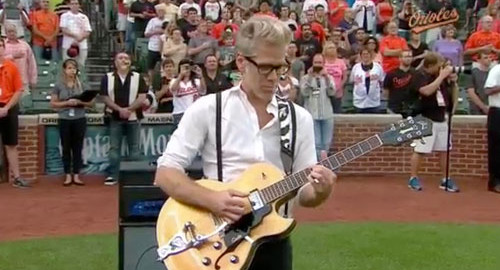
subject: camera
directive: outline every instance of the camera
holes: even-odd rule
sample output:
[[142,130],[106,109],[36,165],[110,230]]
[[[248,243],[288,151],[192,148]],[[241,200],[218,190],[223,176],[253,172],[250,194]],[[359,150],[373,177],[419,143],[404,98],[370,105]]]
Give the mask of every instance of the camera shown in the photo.
[[470,65],[458,66],[452,66],[452,72],[458,74],[462,73],[467,74],[471,74],[472,67],[471,63]]

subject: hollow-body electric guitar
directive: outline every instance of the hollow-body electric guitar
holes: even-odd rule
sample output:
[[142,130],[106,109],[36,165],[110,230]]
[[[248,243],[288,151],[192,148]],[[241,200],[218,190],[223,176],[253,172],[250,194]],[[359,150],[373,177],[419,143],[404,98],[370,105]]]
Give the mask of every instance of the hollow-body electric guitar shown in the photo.
[[[196,183],[213,190],[224,190],[233,189],[248,193],[248,212],[237,222],[231,225],[203,209],[190,206],[170,198],[166,202],[160,212],[157,223],[158,259],[164,262],[168,270],[214,270],[218,269],[227,270],[239,270],[248,268],[258,246],[264,242],[273,239],[287,237],[295,226],[295,220],[281,217],[277,211],[280,206],[294,196],[297,190],[308,182],[309,168],[285,177],[281,171],[271,164],[261,163],[251,166],[235,180],[227,183],[211,180],[201,180]],[[417,117],[399,121],[387,129],[319,162],[323,166],[333,170],[371,151],[384,145],[397,145],[427,136],[432,135],[432,121],[422,117]]]

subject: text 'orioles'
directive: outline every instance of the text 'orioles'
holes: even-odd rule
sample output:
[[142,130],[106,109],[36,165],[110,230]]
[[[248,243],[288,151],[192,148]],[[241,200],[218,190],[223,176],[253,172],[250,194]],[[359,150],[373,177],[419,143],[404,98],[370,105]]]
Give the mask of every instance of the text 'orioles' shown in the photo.
[[409,20],[409,25],[413,32],[419,33],[429,29],[452,23],[458,21],[459,17],[459,12],[455,9],[449,10],[442,8],[438,13],[434,12],[430,12],[426,14],[422,14],[417,12],[412,15]]

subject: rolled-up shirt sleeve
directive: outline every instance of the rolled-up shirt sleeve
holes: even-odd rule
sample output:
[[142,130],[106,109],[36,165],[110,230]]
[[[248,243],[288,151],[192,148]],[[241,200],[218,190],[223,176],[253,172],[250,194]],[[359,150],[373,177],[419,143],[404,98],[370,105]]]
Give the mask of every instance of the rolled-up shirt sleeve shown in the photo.
[[208,121],[209,105],[206,99],[208,97],[202,97],[189,107],[185,112],[177,128],[172,135],[163,154],[158,160],[158,168],[163,167],[173,168],[185,172],[184,169],[191,165],[192,162],[196,155],[202,151],[208,132]]

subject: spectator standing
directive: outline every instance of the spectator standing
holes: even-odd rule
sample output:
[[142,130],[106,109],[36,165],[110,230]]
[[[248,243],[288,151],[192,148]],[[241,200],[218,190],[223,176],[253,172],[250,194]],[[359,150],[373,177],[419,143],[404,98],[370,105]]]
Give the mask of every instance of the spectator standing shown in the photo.
[[173,101],[174,110],[173,111],[173,115],[175,123],[179,123],[186,109],[190,106],[202,95],[206,94],[206,86],[202,76],[201,69],[193,63],[193,61],[189,59],[183,59],[179,64],[178,76],[170,83],[170,90],[174,96]]
[[[219,59],[219,68],[221,72],[224,76],[229,76],[234,66],[235,69],[236,50],[235,50],[233,34],[230,32],[226,32],[223,36],[223,46],[219,46],[217,53],[217,59]],[[206,65],[206,59],[205,62]]]
[[329,21],[330,27],[334,28],[339,26],[340,22],[344,19],[344,16],[345,10],[349,8],[347,2],[344,0],[330,0],[328,8],[329,12]]
[[[8,3],[7,1],[3,2],[3,7],[0,11],[0,22],[4,27],[4,25],[11,24],[16,27],[17,37],[22,40],[30,32],[25,32],[25,28],[29,26],[31,22],[30,21],[29,15],[27,11],[30,7],[20,2],[17,7],[7,7]],[[6,13],[6,8],[12,8],[10,9],[17,8],[19,11],[19,17],[8,17]],[[1,31],[1,37],[6,37],[6,32],[3,26]]]
[[385,94],[388,98],[387,113],[392,114],[401,114],[404,118],[410,114],[411,107],[414,103],[413,102],[418,94],[412,87],[414,83],[412,80],[415,73],[411,66],[413,57],[412,57],[412,50],[406,50],[401,53],[400,60],[400,67],[390,72],[385,76],[383,84]]
[[206,85],[206,94],[214,93],[226,90],[233,86],[229,81],[227,75],[222,73],[219,67],[216,55],[208,55],[205,59],[204,67],[203,72],[203,78]]
[[408,45],[412,53],[413,62],[411,64],[412,67],[416,69],[420,69],[422,65],[422,60],[429,51],[429,49],[426,43],[422,41],[421,40],[421,34],[412,31],[410,35],[410,38],[408,42]]
[[352,7],[355,15],[355,20],[358,26],[364,29],[368,32],[373,32],[375,25],[375,16],[376,8],[375,3],[371,0],[357,0]]
[[487,79],[491,64],[491,58],[489,54],[485,53],[479,53],[478,66],[473,68],[470,75],[470,79],[467,86],[467,91],[470,102],[470,113],[474,115],[487,115],[489,110],[488,103],[488,97],[484,89],[486,80]]
[[161,35],[165,32],[164,28],[164,24],[167,23],[165,16],[166,10],[166,5],[162,4],[155,5],[155,9],[157,16],[151,19],[148,23],[145,30],[144,36],[149,39],[148,44],[148,55],[147,59],[148,65],[148,73],[150,78],[154,78],[154,70],[157,63],[161,62],[161,54],[162,46]]
[[455,38],[456,34],[456,29],[451,25],[442,28],[442,34],[443,38],[435,41],[432,47],[432,51],[437,52],[446,59],[450,61],[453,66],[463,66],[463,60],[464,50],[463,46],[461,42]]
[[188,55],[192,58],[194,63],[202,66],[204,62],[207,55],[212,54],[216,54],[218,47],[218,41],[208,34],[207,21],[202,21],[198,26],[197,32],[195,36],[191,38],[188,44]]
[[47,60],[58,61],[59,55],[57,45],[57,36],[59,32],[59,18],[55,12],[50,11],[49,4],[49,0],[41,0],[41,9],[33,12],[31,16],[31,20],[33,36],[32,42],[33,44],[33,51],[35,55],[37,61],[40,63],[44,58],[43,56],[50,50],[51,59],[44,59]]
[[68,186],[73,183],[76,185],[84,185],[79,176],[80,171],[83,166],[82,153],[86,128],[86,124],[85,107],[91,107],[94,102],[84,102],[78,99],[72,98],[84,92],[84,88],[78,76],[78,63],[73,59],[67,59],[62,65],[61,79],[57,82],[51,95],[51,106],[58,111],[59,130],[62,148],[62,158],[65,176],[64,186]]
[[[79,4],[78,0],[70,0],[70,10],[61,16],[60,27],[63,33],[62,50],[63,60],[70,58],[76,58],[80,68],[84,68],[88,53],[88,38],[92,30],[87,16],[79,12]],[[79,54],[75,57],[68,56],[68,49],[77,48]]]
[[109,157],[110,165],[108,169],[108,176],[105,180],[104,185],[115,185],[118,181],[119,171],[120,167],[122,138],[126,136],[129,149],[129,157],[133,159],[140,155],[139,146],[139,137],[140,127],[139,122],[143,117],[142,109],[148,90],[147,86],[142,76],[138,73],[130,70],[131,62],[130,56],[125,53],[118,53],[115,57],[114,63],[115,71],[110,72],[103,76],[100,87],[100,93],[106,106],[105,116],[109,125],[110,142]]
[[[18,70],[21,75],[23,88],[23,97],[30,94],[30,89],[35,89],[37,82],[37,75],[38,77],[36,60],[29,44],[24,41],[17,38],[17,28],[11,24],[5,25],[5,30],[7,34],[7,38],[4,42],[4,57],[12,60],[16,65]],[[25,110],[28,105],[21,101],[21,109]]]
[[385,26],[394,18],[395,18],[395,12],[390,0],[383,0],[376,5],[376,27],[377,31],[375,31],[379,34],[383,34]]
[[218,24],[221,20],[221,16],[224,5],[218,0],[207,0],[202,4],[201,9],[201,13],[202,18],[206,20],[210,20]]
[[198,24],[196,20],[197,14],[197,10],[192,7],[187,9],[187,17],[185,18],[181,18],[177,23],[182,32],[182,35],[186,43],[189,44],[190,39],[195,35],[196,35],[197,27]]
[[157,113],[172,113],[173,109],[173,96],[171,92],[169,87],[171,82],[175,77],[175,65],[173,60],[169,58],[165,58],[162,63],[162,68],[161,83],[159,91],[156,92],[156,98],[158,101],[158,106]]
[[[481,20],[482,30],[474,32],[473,34],[469,36],[465,45],[465,55],[470,55],[473,60],[477,61],[479,52],[484,52],[489,53],[493,61],[497,62],[498,58],[498,54],[500,53],[500,33],[492,32],[492,28],[493,18],[490,16],[484,16]],[[478,66],[476,62],[474,66]]]
[[229,30],[230,31],[232,35],[236,35],[237,31],[239,30],[239,26],[235,23],[231,23],[231,14],[229,9],[225,8],[222,10],[221,17],[221,21],[214,26],[211,32],[211,35],[218,41],[221,46],[223,42],[222,37],[224,33],[225,32]]
[[320,154],[323,150],[328,152],[332,141],[333,133],[333,119],[334,115],[330,100],[335,94],[335,84],[333,78],[328,74],[324,68],[324,58],[322,54],[315,54],[313,57],[313,61],[312,66],[304,77],[301,83],[301,94],[304,99],[304,107],[313,117],[317,157],[320,158]]
[[179,10],[179,14],[177,15],[181,16],[181,13],[180,13],[183,9],[190,10],[188,9],[193,8],[196,10],[196,14],[201,16],[201,9],[199,4],[194,2],[194,0],[184,0],[186,1],[181,4],[180,3]]
[[178,28],[172,28],[171,33],[168,38],[165,36],[163,40],[167,40],[162,43],[162,55],[163,59],[169,58],[173,61],[174,65],[174,70],[177,70],[179,62],[187,56],[187,45],[183,41],[181,30]]
[[5,59],[5,41],[0,38],[0,73],[4,76],[0,76],[0,86],[2,90],[0,93],[0,132],[7,157],[10,173],[13,177],[12,186],[20,188],[30,187],[30,183],[20,177],[19,163],[19,159],[17,147],[18,143],[18,120],[19,108],[18,103],[21,97],[23,89],[22,78],[15,64],[9,60]]
[[337,48],[335,44],[331,42],[327,42],[324,47],[324,61],[325,59],[324,67],[326,71],[333,79],[335,86],[335,95],[331,97],[331,101],[334,113],[342,113],[342,100],[344,92],[344,86],[348,78],[347,66],[344,60],[338,57]]
[[[286,58],[288,62],[290,65],[290,71],[292,76],[298,80],[301,80],[305,73],[305,65],[303,61],[297,57],[297,53],[298,49],[296,43],[292,41],[287,47]],[[300,96],[299,94],[298,97]]]
[[381,39],[380,44],[380,51],[382,55],[382,66],[385,73],[387,73],[399,67],[399,57],[402,51],[409,49],[406,40],[398,35],[398,27],[395,22],[390,22],[387,27],[388,34]]
[[384,78],[384,72],[381,66],[377,63],[373,62],[370,52],[364,47],[360,52],[361,62],[354,65],[351,71],[350,80],[354,85],[353,92],[353,104],[358,113],[378,113],[380,104],[381,88]]
[[297,41],[297,46],[299,50],[300,59],[304,62],[306,71],[312,66],[312,59],[314,55],[322,52],[322,45],[318,40],[313,37],[312,29],[310,24],[302,24],[302,36]]
[[134,34],[136,39],[144,37],[145,30],[148,23],[150,19],[156,16],[155,11],[154,5],[150,2],[146,0],[137,0],[131,4],[129,12],[130,16],[134,18]]

